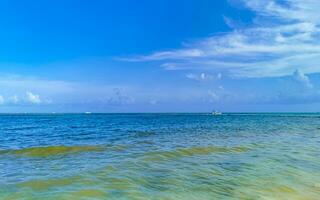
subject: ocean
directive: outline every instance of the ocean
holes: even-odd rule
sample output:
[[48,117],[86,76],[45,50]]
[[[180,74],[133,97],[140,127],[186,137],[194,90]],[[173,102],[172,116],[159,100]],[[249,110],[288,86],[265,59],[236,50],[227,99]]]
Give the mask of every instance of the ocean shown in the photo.
[[19,199],[27,200],[62,199],[68,200],[79,199],[108,199],[112,200],[131,199],[173,200],[246,199],[305,199],[316,200],[320,199],[320,113],[229,113],[218,116],[200,114],[4,114],[0,115],[0,200]]

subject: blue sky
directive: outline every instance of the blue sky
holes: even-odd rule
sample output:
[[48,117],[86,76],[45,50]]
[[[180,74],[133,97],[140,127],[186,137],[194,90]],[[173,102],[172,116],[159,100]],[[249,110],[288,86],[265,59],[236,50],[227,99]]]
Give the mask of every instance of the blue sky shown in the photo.
[[320,111],[319,65],[320,47],[320,15],[317,10],[320,6],[319,0],[223,0],[219,1],[205,0],[168,0],[154,1],[144,0],[137,2],[127,0],[111,1],[100,0],[92,1],[59,0],[55,1],[36,0],[31,2],[11,0],[0,1],[0,112],[189,112],[206,112],[215,109],[228,112],[289,111]]

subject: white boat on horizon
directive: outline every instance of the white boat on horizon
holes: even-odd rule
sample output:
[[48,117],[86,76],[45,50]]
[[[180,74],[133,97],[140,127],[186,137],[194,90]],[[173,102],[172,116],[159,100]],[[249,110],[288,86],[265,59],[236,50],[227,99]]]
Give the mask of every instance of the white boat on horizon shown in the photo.
[[222,115],[222,112],[219,112],[215,110],[210,113],[213,115]]

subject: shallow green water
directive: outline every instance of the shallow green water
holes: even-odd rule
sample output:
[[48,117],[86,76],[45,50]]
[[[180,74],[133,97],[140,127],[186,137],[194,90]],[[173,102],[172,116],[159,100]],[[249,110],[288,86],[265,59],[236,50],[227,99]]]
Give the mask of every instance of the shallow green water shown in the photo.
[[320,199],[320,115],[296,113],[294,114],[228,114],[220,116],[214,116],[203,114],[94,114],[86,115],[66,114],[44,115],[0,115],[0,199],[150,199],[257,199]]

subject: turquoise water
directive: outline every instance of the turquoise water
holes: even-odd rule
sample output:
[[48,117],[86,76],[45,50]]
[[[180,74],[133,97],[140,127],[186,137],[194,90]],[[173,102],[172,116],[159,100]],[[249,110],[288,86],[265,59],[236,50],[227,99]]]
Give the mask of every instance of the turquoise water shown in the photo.
[[0,199],[67,199],[153,199],[157,200],[184,199],[204,200],[213,199],[320,199],[320,114],[305,114],[301,113],[283,114],[226,114],[219,117],[205,114],[100,114],[0,115]]

